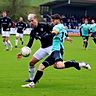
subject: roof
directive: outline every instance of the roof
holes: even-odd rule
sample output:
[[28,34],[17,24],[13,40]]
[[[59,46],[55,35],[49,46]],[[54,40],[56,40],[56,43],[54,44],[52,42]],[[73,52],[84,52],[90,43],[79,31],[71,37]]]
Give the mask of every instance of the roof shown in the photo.
[[[79,5],[84,6],[82,5],[87,6],[91,6],[96,5],[96,0],[70,0],[70,5]],[[50,6],[63,5],[68,4],[68,0],[53,0],[55,1],[51,1],[47,3],[42,4],[39,6]]]

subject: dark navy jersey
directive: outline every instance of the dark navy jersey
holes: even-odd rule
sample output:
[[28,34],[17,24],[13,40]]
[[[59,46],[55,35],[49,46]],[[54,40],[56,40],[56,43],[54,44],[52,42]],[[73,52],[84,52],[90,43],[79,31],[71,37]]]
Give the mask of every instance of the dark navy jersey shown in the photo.
[[26,28],[26,23],[24,22],[17,22],[16,26],[17,28],[17,32],[19,33],[23,33],[23,32]]
[[39,22],[37,27],[32,30],[30,34],[30,39],[27,45],[29,47],[31,47],[33,43],[34,39],[37,39],[35,40],[39,39],[41,43],[41,47],[44,48],[48,47],[52,45],[52,38],[51,37],[49,38],[44,38],[45,36],[51,34],[52,28],[52,26],[48,24],[40,22]]
[[0,24],[3,29],[3,31],[10,31],[10,27],[11,28],[13,24],[11,18],[9,17],[1,17],[0,20]]

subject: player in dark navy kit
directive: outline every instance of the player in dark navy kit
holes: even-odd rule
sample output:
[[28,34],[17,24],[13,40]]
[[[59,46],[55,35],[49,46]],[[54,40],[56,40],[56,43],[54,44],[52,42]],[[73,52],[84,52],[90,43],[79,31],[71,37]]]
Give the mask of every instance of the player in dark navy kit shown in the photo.
[[[29,79],[25,81],[27,82],[31,82],[33,80],[34,76],[35,68],[35,64],[43,58],[47,56],[47,55],[51,53],[52,48],[51,44],[52,46],[52,37],[51,39],[52,35],[50,38],[44,38],[43,39],[44,35],[50,34],[52,29],[52,25],[51,27],[50,25],[43,22],[38,22],[37,18],[35,14],[29,14],[28,17],[28,19],[30,23],[32,26],[32,30],[30,34],[30,39],[27,45],[27,46],[31,48],[32,44],[33,46],[34,39],[39,40],[40,40],[41,44],[41,46],[34,54],[32,58],[29,63]],[[17,55],[17,58],[21,58],[22,56],[21,52],[20,54]]]
[[23,17],[21,17],[19,18],[19,22],[17,22],[16,26],[17,30],[15,43],[15,48],[17,48],[18,44],[18,40],[20,37],[20,39],[22,46],[24,42],[23,41],[23,33],[26,28],[26,24],[23,20]]
[[2,34],[3,42],[6,47],[7,52],[9,50],[8,46],[10,46],[11,51],[12,49],[12,45],[9,39],[10,35],[10,31],[13,23],[12,22],[11,18],[7,16],[7,12],[5,10],[2,14],[2,17],[0,19],[0,23]]

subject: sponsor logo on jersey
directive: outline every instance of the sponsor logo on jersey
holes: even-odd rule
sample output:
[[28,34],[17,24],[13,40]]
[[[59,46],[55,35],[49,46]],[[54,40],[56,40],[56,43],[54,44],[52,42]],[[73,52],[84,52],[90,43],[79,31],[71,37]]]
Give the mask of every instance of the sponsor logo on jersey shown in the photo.
[[43,31],[44,31],[42,27],[40,30]]

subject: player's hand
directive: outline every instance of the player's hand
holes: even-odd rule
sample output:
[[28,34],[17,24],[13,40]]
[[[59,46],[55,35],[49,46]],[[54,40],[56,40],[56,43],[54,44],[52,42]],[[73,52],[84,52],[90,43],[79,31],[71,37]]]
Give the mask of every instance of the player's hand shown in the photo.
[[20,53],[17,54],[17,59],[21,59],[22,58],[22,54]]
[[71,42],[72,44],[72,38],[68,37],[64,40]]

